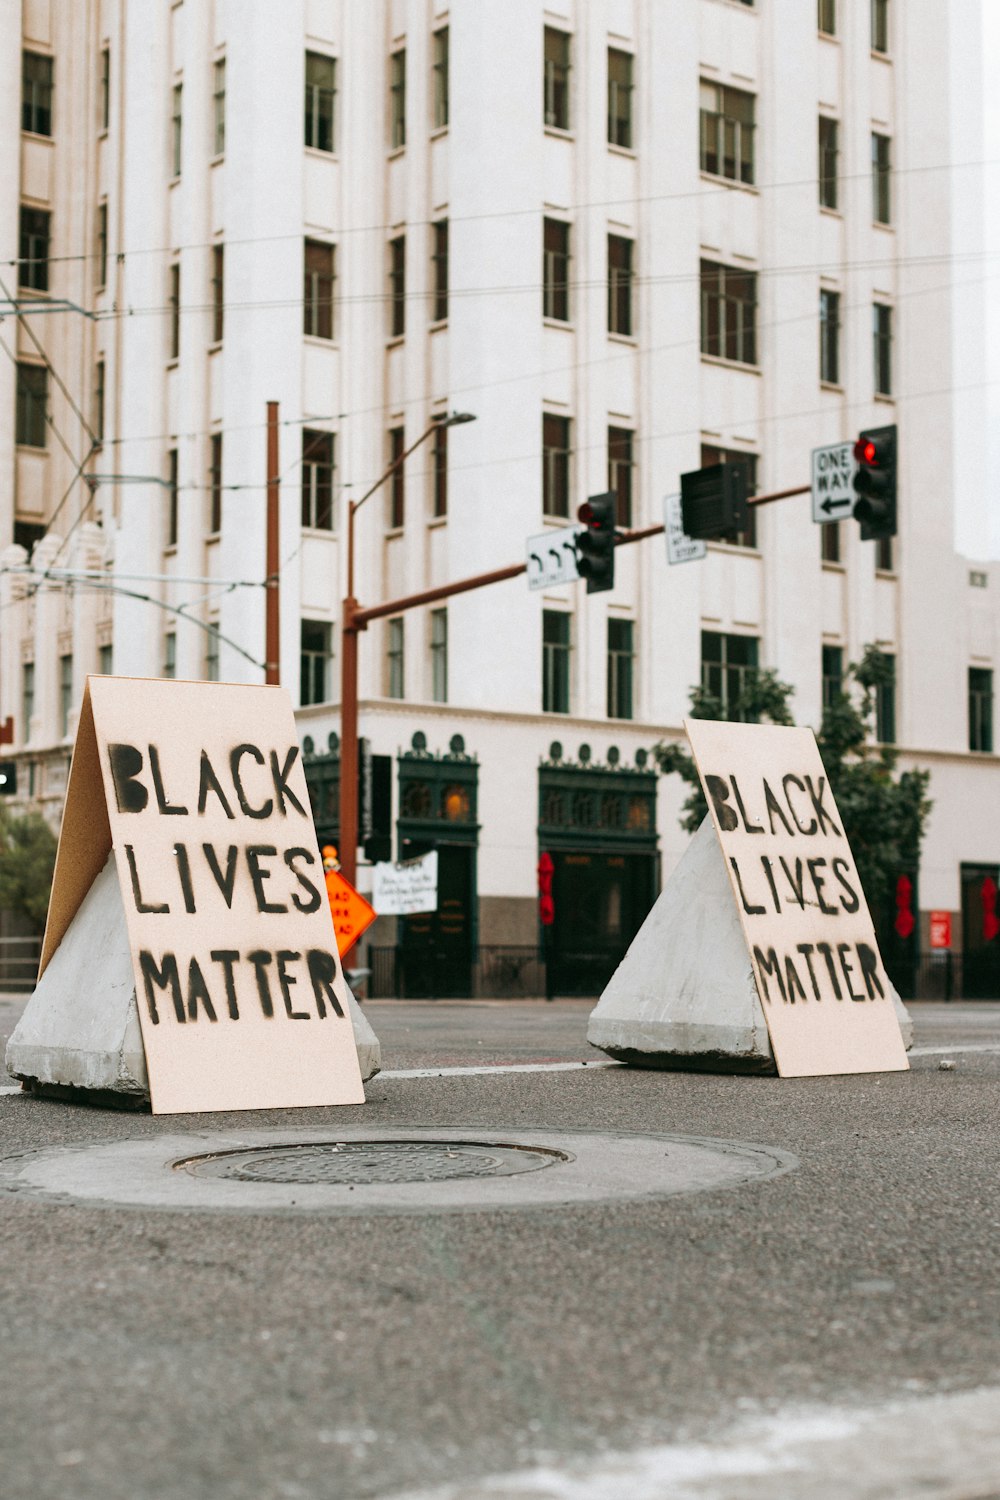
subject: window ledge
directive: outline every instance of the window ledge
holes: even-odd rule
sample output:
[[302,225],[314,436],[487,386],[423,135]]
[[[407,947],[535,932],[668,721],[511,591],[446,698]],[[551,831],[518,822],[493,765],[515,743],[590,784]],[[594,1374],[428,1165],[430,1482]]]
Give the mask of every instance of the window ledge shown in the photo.
[[177,555],[177,543],[171,543],[165,545],[163,549],[163,555],[166,557],[172,557]]
[[225,162],[225,152],[220,152],[211,157],[209,161],[209,167],[214,168]]
[[840,383],[827,381],[820,379],[820,390],[843,396],[845,389]]
[[544,134],[552,138],[573,142],[575,139],[575,133],[570,129],[547,124],[543,124]]
[[575,324],[570,320],[564,320],[543,315],[543,326],[559,330],[570,332],[575,332]]
[[436,516],[429,517],[426,524],[429,529],[438,529],[446,525],[448,520],[448,515]]
[[448,325],[448,318],[445,317],[440,319],[432,320],[429,325],[428,330],[431,333],[436,333],[447,329]]
[[819,207],[821,215],[835,219],[842,222],[844,217],[843,211],[838,208],[820,203]]
[[872,226],[873,230],[886,232],[894,234],[896,226],[890,222],[872,220]]
[[820,30],[817,34],[819,40],[824,41],[831,42],[839,44],[839,37],[834,33],[830,33]]
[[178,356],[173,356],[166,361],[166,369],[169,371],[178,369],[180,361]]
[[207,352],[210,356],[218,353],[222,350],[223,344],[222,339],[212,342],[208,345]]
[[300,531],[303,536],[314,538],[322,538],[332,541],[336,540],[336,533],[332,528],[328,528],[309,526],[301,526]]
[[404,155],[406,147],[405,143],[387,148],[387,160],[394,160]]
[[405,334],[388,336],[386,343],[386,348],[390,349],[402,346],[405,341]]
[[709,539],[706,543],[708,551],[717,551],[723,554],[745,556],[753,558],[763,558],[762,549],[757,545],[751,547],[726,541]]
[[872,48],[870,54],[872,59],[888,64],[892,62],[892,56],[887,52],[883,52]]
[[701,363],[758,376],[762,376],[762,370],[759,364],[750,364],[743,362],[701,352]]
[[304,145],[303,149],[306,156],[328,162],[337,162],[339,159],[339,155],[336,149],[328,151],[319,147]]
[[572,523],[568,510],[565,515],[543,514],[542,520],[542,524],[555,527],[564,527]]
[[741,191],[756,197],[760,197],[760,189],[756,184],[743,182],[738,179],[701,170],[700,174],[701,180],[711,184]]
[[37,141],[46,142],[54,146],[55,142],[53,135],[45,135],[37,132],[22,130],[21,134],[28,139]]
[[36,446],[32,444],[20,441],[16,441],[16,446],[18,450],[25,450],[29,452],[37,454],[42,453],[47,453],[48,449],[44,446]]
[[309,345],[326,349],[337,349],[339,346],[337,339],[333,337],[328,338],[318,335],[303,334],[303,342]]
[[386,540],[395,539],[403,537],[405,529],[403,524],[398,526],[391,526],[386,528],[385,535]]
[[846,575],[846,565],[842,562],[835,562],[831,560],[821,559],[821,565],[822,571],[842,575]]
[[98,141],[106,140],[109,135],[109,130],[107,126],[105,126],[98,131],[97,137]]
[[448,135],[449,131],[449,124],[433,126],[428,137],[432,140],[436,140]]
[[626,147],[608,140],[607,144],[609,152],[613,155],[617,155],[629,160],[637,160],[637,150],[633,147]]
[[896,569],[885,569],[875,568],[875,578],[882,578],[891,581],[896,581],[898,576]]
[[625,345],[631,347],[638,347],[639,343],[638,335],[619,333],[608,329],[608,337],[609,341]]
[[221,530],[217,530],[207,533],[205,539],[206,545],[219,543],[221,540]]
[[896,398],[893,394],[882,392],[875,392],[873,398],[876,402],[884,405],[895,406]]

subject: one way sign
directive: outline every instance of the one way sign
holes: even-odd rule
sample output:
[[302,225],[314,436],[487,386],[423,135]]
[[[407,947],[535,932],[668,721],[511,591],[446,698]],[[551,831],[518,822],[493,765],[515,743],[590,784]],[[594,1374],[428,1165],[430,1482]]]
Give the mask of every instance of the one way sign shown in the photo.
[[812,517],[815,523],[824,524],[839,520],[851,514],[856,496],[853,485],[857,464],[854,457],[854,442],[849,441],[812,450]]

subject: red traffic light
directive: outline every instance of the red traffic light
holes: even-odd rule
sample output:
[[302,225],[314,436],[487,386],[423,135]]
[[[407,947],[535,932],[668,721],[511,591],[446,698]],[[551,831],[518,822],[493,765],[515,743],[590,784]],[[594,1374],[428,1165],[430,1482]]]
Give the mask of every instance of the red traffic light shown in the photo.
[[854,445],[854,457],[858,463],[869,465],[876,463],[878,452],[877,445],[869,438],[860,437]]

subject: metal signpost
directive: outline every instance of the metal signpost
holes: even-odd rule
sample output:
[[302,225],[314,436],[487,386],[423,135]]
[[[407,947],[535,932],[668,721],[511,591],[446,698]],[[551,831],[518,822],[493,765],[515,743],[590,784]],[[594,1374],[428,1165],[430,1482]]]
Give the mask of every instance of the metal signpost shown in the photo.
[[666,496],[664,502],[664,512],[667,547],[668,563],[672,565],[702,559],[706,556],[707,545],[704,540],[693,539],[684,532],[681,513],[681,497],[679,493]]
[[854,454],[854,441],[847,441],[812,450],[812,480],[811,489],[813,522],[825,524],[851,516],[856,495],[853,482],[858,467]]
[[528,586],[532,591],[575,581],[579,578],[576,538],[582,527],[570,526],[528,538],[526,555]]

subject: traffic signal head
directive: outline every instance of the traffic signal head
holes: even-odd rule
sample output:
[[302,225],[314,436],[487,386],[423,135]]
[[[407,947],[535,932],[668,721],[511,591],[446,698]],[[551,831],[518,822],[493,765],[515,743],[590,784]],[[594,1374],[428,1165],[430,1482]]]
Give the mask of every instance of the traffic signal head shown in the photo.
[[854,446],[854,456],[858,467],[853,482],[858,497],[853,508],[854,518],[860,522],[862,540],[894,536],[897,529],[897,428],[894,424],[861,432]]
[[586,528],[576,534],[577,565],[579,576],[586,580],[588,593],[609,590],[614,587],[615,559],[615,514],[617,499],[615,491],[590,496],[578,509],[577,519]]
[[691,539],[718,539],[746,529],[748,511],[746,501],[746,468],[744,464],[728,462],[714,465],[681,475],[681,508],[683,531]]

